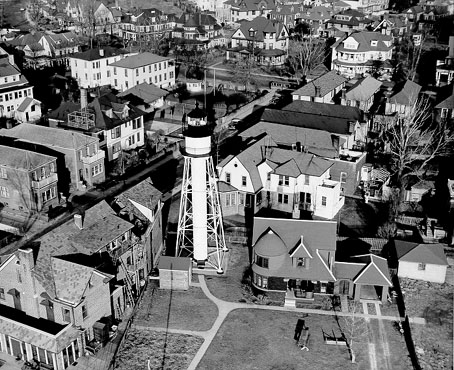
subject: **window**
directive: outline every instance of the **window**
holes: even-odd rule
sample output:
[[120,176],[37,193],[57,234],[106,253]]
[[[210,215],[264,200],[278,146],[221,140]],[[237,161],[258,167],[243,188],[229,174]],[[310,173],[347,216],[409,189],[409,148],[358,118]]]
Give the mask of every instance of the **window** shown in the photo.
[[240,205],[244,205],[245,203],[245,194],[243,193],[238,193],[238,204]]
[[310,183],[310,176],[309,175],[305,175],[305,180],[304,184],[307,185],[311,184]]
[[345,172],[341,172],[340,175],[340,181],[341,183],[345,183],[347,179],[347,173]]
[[297,266],[300,267],[305,267],[306,265],[306,258],[302,257],[298,258],[297,259]]
[[101,173],[103,172],[103,164],[101,163],[98,164],[92,167],[92,177],[96,176]]
[[263,268],[269,268],[269,259],[267,258],[256,255],[256,265]]
[[282,185],[286,186],[289,186],[289,178],[290,177],[286,176],[279,175],[279,184],[277,185],[282,186]]
[[137,142],[141,141],[140,140],[140,132],[138,132],[137,135]]
[[231,175],[230,173],[226,173],[225,175],[225,179],[226,183],[230,184],[231,182]]
[[284,194],[283,198],[283,202],[284,204],[288,204],[289,200],[289,196],[286,194]]
[[62,307],[62,311],[63,321],[66,322],[71,322],[70,311],[69,309],[63,308]]
[[278,194],[278,203],[283,203],[283,194],[279,193]]
[[0,168],[0,177],[4,179],[5,179],[9,178],[7,177],[7,173],[6,168],[2,168],[4,167]]
[[226,193],[225,202],[225,206],[234,206],[236,203],[236,194],[234,193]]
[[136,76],[139,76],[139,69],[136,69]]
[[82,305],[82,315],[83,319],[86,319],[88,315],[87,309],[86,305]]
[[17,269],[16,271],[17,277],[17,281],[18,283],[22,283],[22,277],[20,269]]
[[0,298],[1,300],[5,300],[5,295],[4,288],[0,288]]
[[246,176],[242,176],[242,186],[247,186],[247,180]]
[[128,72],[126,68],[125,71],[125,77],[128,77]]
[[0,187],[0,197],[7,198],[11,197],[10,196],[9,193],[9,189],[7,187],[1,186]]
[[169,78],[173,78],[174,76],[174,72],[172,71],[170,72],[169,73]]
[[271,179],[271,172],[268,172],[267,175],[267,181],[270,181]]
[[419,263],[418,265],[418,269],[419,271],[423,271],[426,270],[426,264],[424,263]]
[[327,202],[327,200],[326,196],[322,196],[322,206],[326,206]]

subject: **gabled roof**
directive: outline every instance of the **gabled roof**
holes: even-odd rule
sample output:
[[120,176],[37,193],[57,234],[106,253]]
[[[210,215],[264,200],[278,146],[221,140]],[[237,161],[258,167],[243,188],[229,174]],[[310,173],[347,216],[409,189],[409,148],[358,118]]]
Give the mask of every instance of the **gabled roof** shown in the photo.
[[99,60],[115,56],[128,54],[127,50],[114,48],[107,45],[106,47],[91,49],[70,56],[70,58],[79,59],[89,61]]
[[444,252],[444,245],[439,243],[435,244],[422,244],[403,241],[399,240],[395,240],[394,243],[398,260],[401,261],[430,264],[443,265],[443,266],[448,264],[446,256]]
[[358,262],[362,262],[366,264],[366,267],[355,277],[353,281],[355,284],[372,285],[392,286],[390,279],[388,265],[386,259],[376,256],[372,254],[357,256],[353,257],[353,261],[357,260]]
[[0,145],[0,167],[5,167],[14,169],[23,170],[29,171],[42,166],[56,160],[55,157],[42,154],[31,151]]
[[197,13],[190,15],[188,19],[186,21],[186,14],[182,14],[180,18],[175,23],[183,25],[183,27],[190,27],[209,26],[213,26],[217,24],[216,18],[211,15],[212,14],[200,13]]
[[93,137],[71,131],[66,131],[62,129],[34,125],[26,123],[23,123],[9,129],[0,129],[0,135],[19,139],[33,143],[41,144],[50,148],[59,148],[74,149],[76,150],[91,143],[98,142],[98,138]]
[[115,62],[110,64],[111,66],[124,68],[133,69],[164,61],[168,61],[173,59],[167,57],[163,57],[149,52],[145,52],[139,54],[127,57]]
[[[335,51],[342,52],[362,52],[374,50],[375,51],[380,51],[387,52],[393,48],[393,36],[383,34],[379,32],[362,31],[360,32],[355,32],[348,36],[347,38],[338,44]],[[348,38],[352,38],[358,43],[358,47],[354,49],[345,48],[344,43],[345,40],[350,39]],[[372,41],[377,41],[377,44],[374,46],[372,45]]]
[[161,89],[153,84],[149,84],[144,82],[118,94],[117,97],[126,97],[129,95],[133,95],[141,99],[145,103],[149,104],[154,102],[160,98],[168,95],[168,91]]
[[[277,21],[268,19],[264,17],[257,17],[251,21],[247,21],[242,23],[240,27],[240,30],[246,40],[258,42],[264,41],[264,37],[265,33],[276,33],[276,38],[279,38],[280,35],[285,26],[281,23]],[[252,29],[256,31],[255,36],[251,36],[249,31]]]
[[309,82],[305,85],[293,92],[292,91],[292,95],[301,96],[317,97],[316,93],[320,93],[318,96],[322,97],[326,95],[332,91],[339,86],[345,83],[347,79],[333,70]]
[[[336,279],[330,270],[327,263],[320,254],[320,250],[327,251],[335,250],[336,245],[335,240],[336,226],[336,222],[279,219],[273,219],[256,217],[254,220],[253,239],[254,250],[260,255],[269,259],[280,258],[269,264],[269,268],[263,268],[255,264],[253,266],[253,271],[263,276],[276,276],[288,278],[298,278],[310,280],[329,281],[335,281]],[[304,243],[310,262],[309,268],[294,268],[291,255],[295,246],[301,240],[301,235],[303,235]]]
[[[14,75],[17,75],[21,73],[14,65],[10,64],[8,58],[2,57],[4,58],[0,58],[0,77],[6,77]],[[29,82],[26,79],[25,82]],[[3,88],[4,84],[2,84]]]
[[313,258],[312,254],[311,253],[304,243],[304,236],[302,236],[300,240],[297,244],[294,249],[290,251],[290,257],[295,258]]
[[[279,123],[285,126],[293,126],[304,127],[313,129],[326,131],[332,134],[350,135],[351,134],[348,120],[340,117],[326,116],[317,114],[303,113],[286,110],[265,109],[260,120],[270,122]],[[339,106],[343,108],[347,107]]]
[[394,93],[388,100],[389,103],[394,104],[398,104],[410,106],[418,99],[418,96],[421,89],[421,86],[411,80],[407,80],[402,84],[397,84],[394,89]]
[[23,34],[18,36],[14,39],[8,43],[14,46],[21,46],[23,47],[27,45],[32,45],[37,44],[44,34],[41,32],[30,32],[32,33]]
[[26,97],[21,103],[17,109],[18,112],[25,112],[30,105],[34,104],[40,105],[41,103],[40,101],[30,97]]
[[288,111],[311,114],[312,115],[318,115],[322,116],[340,118],[345,119],[351,121],[362,121],[363,119],[361,110],[355,107],[323,103],[305,101],[301,100],[294,100],[289,104],[284,107],[283,110]]
[[148,218],[133,202],[141,206],[153,211],[161,199],[163,194],[153,186],[151,179],[146,179],[116,196],[117,205],[119,203],[124,206],[121,210],[133,214],[141,220],[147,222]]
[[454,109],[454,91],[450,96],[435,106],[435,108],[440,109]]
[[346,91],[345,97],[347,100],[360,101],[366,101],[370,99],[379,89],[382,83],[371,76],[368,76],[359,80],[352,86]]
[[67,102],[62,102],[59,107],[49,113],[48,114],[48,118],[60,121],[67,122],[68,116],[68,114],[72,113],[76,111],[80,110],[80,104],[75,102],[69,101],[65,101]]
[[295,144],[298,142],[307,149],[308,152],[319,156],[331,158],[337,158],[339,154],[339,146],[336,145],[332,134],[327,131],[309,128],[295,126],[291,127],[282,128],[282,122],[280,119],[279,122],[269,122],[261,121],[239,134],[243,138],[257,137],[265,132],[270,135],[277,144],[290,145]]

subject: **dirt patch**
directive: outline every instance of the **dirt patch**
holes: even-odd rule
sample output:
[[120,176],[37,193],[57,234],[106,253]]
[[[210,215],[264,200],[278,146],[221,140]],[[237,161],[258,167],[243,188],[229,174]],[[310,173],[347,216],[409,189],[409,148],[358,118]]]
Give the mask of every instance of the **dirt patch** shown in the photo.
[[156,327],[202,331],[210,329],[217,317],[218,313],[216,305],[209,300],[200,288],[196,287],[190,287],[189,291],[175,291],[156,289],[146,292],[138,311],[134,319],[134,324],[142,326]]
[[407,314],[411,317],[424,317],[426,320],[426,325],[411,324],[412,334],[419,360],[422,369],[452,369],[453,365],[453,290],[451,285],[430,283],[408,279],[400,279],[401,288],[405,293],[404,297]]
[[128,333],[126,338],[116,357],[115,369],[125,370],[138,369],[147,369],[148,361],[150,364],[149,368],[154,369],[164,369],[181,370],[186,369],[203,342],[201,337],[178,334],[170,334],[145,330],[141,329],[131,328]]
[[376,315],[377,313],[376,309],[375,304],[371,303],[367,303],[368,314],[369,313],[371,315]]

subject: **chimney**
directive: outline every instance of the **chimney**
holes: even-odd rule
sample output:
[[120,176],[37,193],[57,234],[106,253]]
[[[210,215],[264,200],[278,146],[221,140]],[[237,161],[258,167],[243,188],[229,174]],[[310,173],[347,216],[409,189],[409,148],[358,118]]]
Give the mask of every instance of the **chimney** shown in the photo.
[[79,214],[75,214],[74,217],[74,222],[77,227],[81,230],[83,229],[83,219],[82,215]]
[[189,13],[185,13],[184,16],[185,22],[188,22],[189,20],[189,16],[190,14]]
[[99,49],[99,53],[100,57],[104,57],[104,49]]
[[353,121],[348,121],[348,131],[351,135],[354,131],[355,125],[355,122]]
[[35,264],[34,260],[33,251],[31,248],[19,248],[18,251],[19,252],[18,257],[22,265],[26,266],[28,271],[30,271],[34,268]]
[[81,88],[80,93],[80,99],[81,109],[86,109],[88,104],[87,99],[87,90],[83,88]]
[[449,39],[449,52],[448,56],[452,58],[454,58],[454,36],[450,36]]
[[346,100],[346,90],[347,90],[344,86],[341,91],[341,98],[343,102]]
[[315,97],[321,97],[321,91],[320,86],[315,86]]
[[14,59],[14,55],[10,54],[8,54],[8,60],[11,65],[14,65],[15,64]]

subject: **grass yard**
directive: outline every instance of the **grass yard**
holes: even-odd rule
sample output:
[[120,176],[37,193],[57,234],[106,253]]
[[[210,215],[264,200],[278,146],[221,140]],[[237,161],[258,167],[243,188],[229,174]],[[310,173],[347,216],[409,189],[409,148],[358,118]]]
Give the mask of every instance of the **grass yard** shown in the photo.
[[401,279],[401,286],[403,291],[405,291],[405,304],[407,312],[410,317],[414,316],[426,318],[426,325],[422,325],[412,324],[411,329],[414,342],[416,347],[422,350],[418,357],[423,369],[430,365],[432,369],[453,369],[453,299],[454,295],[452,286],[447,284],[439,284],[429,283],[408,279]]
[[153,292],[149,291],[146,292],[139,309],[135,316],[134,323],[141,326],[157,327],[190,330],[202,331],[210,329],[218,315],[218,311],[216,305],[209,300],[200,288],[194,287],[190,287],[189,291],[175,291],[156,289]]
[[[254,369],[265,370],[293,370],[306,368],[311,370],[340,369],[370,369],[368,353],[365,352],[367,341],[362,341],[357,352],[357,364],[351,364],[348,349],[344,346],[327,345],[323,342],[322,329],[329,333],[333,328],[336,335],[341,335],[334,316],[310,315],[304,318],[306,325],[311,330],[308,344],[309,352],[302,351],[297,347],[293,338],[295,326],[298,319],[302,318],[301,314],[248,309],[240,309],[230,313],[221,327],[204,357],[199,365],[197,370],[210,370],[215,368],[219,370],[230,370],[235,369],[250,370]],[[390,345],[391,354],[397,358],[403,356],[405,345],[400,334],[391,330],[387,330],[387,334]],[[400,366],[401,360],[395,360],[391,370],[407,370],[406,365]]]
[[169,334],[141,329],[131,328],[128,333],[126,338],[116,357],[115,369],[123,370],[142,369],[147,369],[148,360],[150,362],[149,369],[162,369],[181,370],[186,369],[203,342],[201,337],[178,334]]
[[207,276],[205,277],[208,287],[212,294],[218,298],[226,301],[235,302],[246,299],[247,300],[250,295],[249,290],[245,289],[244,284],[241,283],[246,270],[249,265],[249,253],[247,247],[237,244],[228,244],[229,252],[229,262],[227,272],[221,276]]

